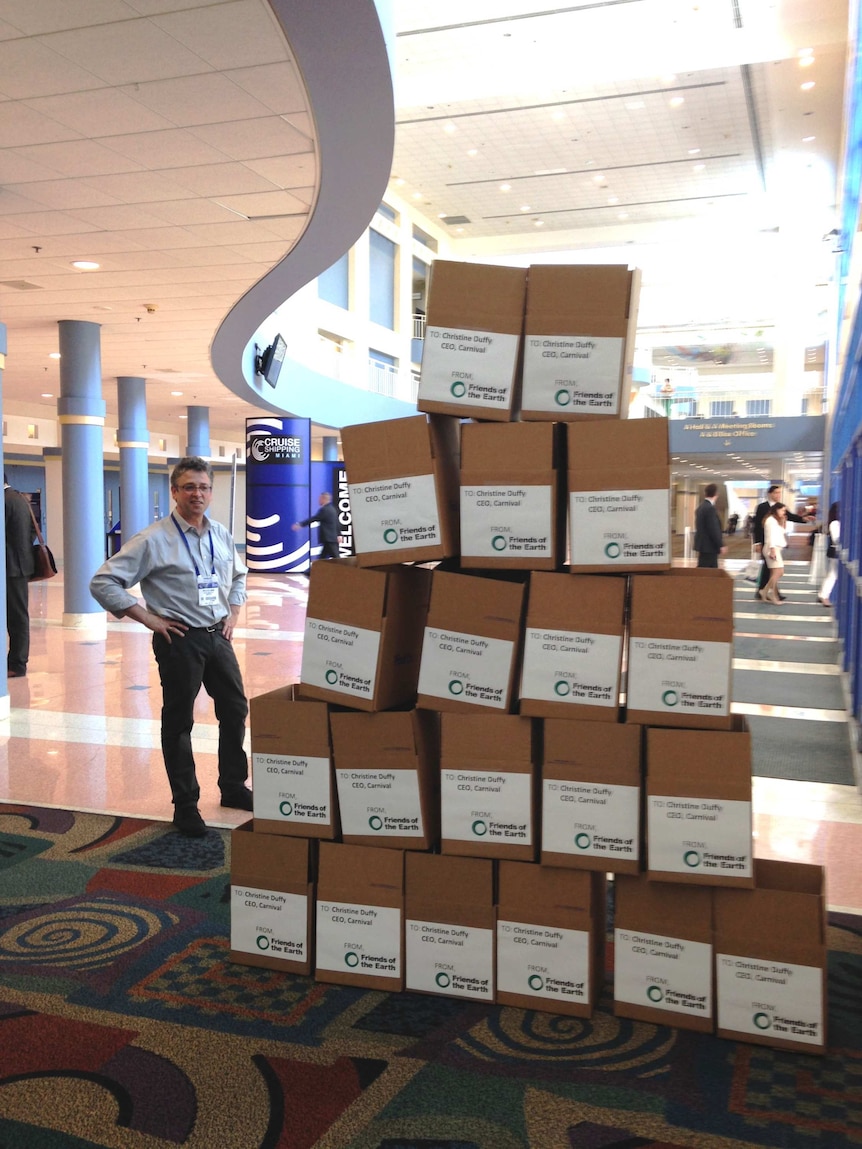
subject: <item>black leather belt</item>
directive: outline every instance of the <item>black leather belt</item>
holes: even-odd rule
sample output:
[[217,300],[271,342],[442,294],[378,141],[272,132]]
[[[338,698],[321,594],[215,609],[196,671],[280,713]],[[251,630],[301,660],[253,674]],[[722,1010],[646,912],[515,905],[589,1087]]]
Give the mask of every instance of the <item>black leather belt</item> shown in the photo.
[[224,619],[221,620],[208,626],[195,627],[185,623],[180,620],[175,620],[173,619],[169,621],[177,622],[180,625],[186,626],[187,631],[193,631],[210,633],[223,630]]

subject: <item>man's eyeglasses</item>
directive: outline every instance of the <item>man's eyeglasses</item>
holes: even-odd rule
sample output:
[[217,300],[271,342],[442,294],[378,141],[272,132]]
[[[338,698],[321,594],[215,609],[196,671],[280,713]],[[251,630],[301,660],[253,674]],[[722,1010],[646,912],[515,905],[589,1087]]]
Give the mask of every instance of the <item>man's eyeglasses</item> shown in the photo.
[[197,492],[204,493],[209,493],[212,489],[211,485],[200,484],[202,485],[188,484],[183,484],[178,487],[179,490],[189,494]]

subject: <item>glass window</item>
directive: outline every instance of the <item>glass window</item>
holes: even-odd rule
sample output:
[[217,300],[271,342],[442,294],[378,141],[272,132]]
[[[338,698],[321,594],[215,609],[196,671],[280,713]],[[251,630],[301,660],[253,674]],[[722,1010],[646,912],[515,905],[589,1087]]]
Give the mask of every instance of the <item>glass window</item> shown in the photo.
[[398,214],[394,209],[384,202],[379,205],[378,209],[378,213],[385,218],[393,222],[397,222],[398,218]]
[[746,400],[746,416],[766,416],[771,414],[771,399],[765,398],[763,399]]
[[734,413],[732,400],[714,400],[710,402],[710,417],[731,417]]
[[392,330],[395,328],[395,269],[397,245],[373,229],[369,233],[370,291],[370,321]]
[[349,258],[347,252],[338,261],[318,277],[318,294],[320,299],[346,310],[349,306]]
[[437,241],[414,224],[413,229],[413,239],[429,249],[436,253],[438,249]]

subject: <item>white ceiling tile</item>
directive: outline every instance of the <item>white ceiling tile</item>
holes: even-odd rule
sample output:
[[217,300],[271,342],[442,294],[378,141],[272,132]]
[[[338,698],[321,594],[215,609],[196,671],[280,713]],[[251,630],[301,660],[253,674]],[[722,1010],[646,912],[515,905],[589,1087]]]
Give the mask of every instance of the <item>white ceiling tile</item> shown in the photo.
[[296,197],[285,191],[275,191],[267,193],[219,197],[219,202],[229,208],[250,218],[268,216],[307,214],[307,205]]
[[234,83],[245,90],[273,112],[280,115],[307,111],[308,105],[307,94],[299,72],[292,62],[281,61],[273,64],[260,64],[247,68],[232,68],[227,74]]
[[[24,145],[58,142],[81,138],[79,132],[48,117],[18,101],[0,102],[0,148],[9,148]],[[5,165],[3,175],[5,179]]]
[[31,36],[75,28],[92,24],[102,24],[133,18],[138,14],[133,6],[125,0],[37,0],[3,0],[3,18],[27,36]]
[[205,164],[171,170],[170,175],[177,183],[189,189],[198,195],[209,197],[268,191],[275,190],[273,182],[257,172],[249,165],[238,163],[221,163],[217,164]]
[[73,142],[52,143],[18,148],[20,155],[33,161],[51,167],[56,173],[74,177],[101,175],[125,171],[143,170],[143,165],[131,158],[126,158],[94,141],[88,140],[77,140]]
[[263,177],[276,186],[290,189],[299,194],[299,190],[315,185],[318,170],[316,154],[308,152],[300,155],[268,157],[260,159],[246,160],[245,166]]
[[45,46],[105,83],[117,86],[209,71],[210,67],[196,54],[148,19],[139,18],[121,23],[93,26],[55,34],[44,37]]
[[124,86],[123,91],[175,125],[180,127],[234,120],[243,120],[266,116],[269,112],[269,107],[222,73],[209,71],[150,82]]
[[303,153],[311,150],[310,139],[287,124],[279,116],[239,122],[205,125],[193,129],[194,135],[236,159],[243,160]]
[[89,230],[98,230],[98,224],[86,224],[72,215],[57,211],[45,211],[47,212],[17,213],[13,216],[15,225],[30,231],[35,236],[67,235],[83,233]]
[[225,161],[224,154],[182,129],[171,130],[102,137],[101,142],[106,148],[132,159],[150,170],[167,170],[194,165],[214,164]]
[[220,69],[271,63],[286,59],[288,52],[283,33],[269,11],[256,0],[235,0],[209,7],[205,21],[194,11],[179,11],[154,17],[152,21],[215,68]]
[[104,86],[104,81],[78,63],[68,59],[40,40],[26,38],[0,42],[0,90],[7,98],[18,99],[87,90]]
[[136,100],[113,88],[102,88],[85,92],[69,93],[58,96],[40,98],[27,101],[30,108],[79,133],[94,138],[134,132],[146,132],[173,127],[172,122],[156,114]]
[[52,209],[67,210],[76,208],[95,207],[118,203],[117,199],[83,180],[78,179],[31,181],[20,185],[6,184],[0,199],[0,210],[2,210],[9,193],[17,193],[28,198],[31,203],[39,204]]
[[154,201],[191,198],[193,193],[172,178],[173,172],[166,175],[157,172],[146,171],[89,177],[88,183],[120,202],[132,205]]

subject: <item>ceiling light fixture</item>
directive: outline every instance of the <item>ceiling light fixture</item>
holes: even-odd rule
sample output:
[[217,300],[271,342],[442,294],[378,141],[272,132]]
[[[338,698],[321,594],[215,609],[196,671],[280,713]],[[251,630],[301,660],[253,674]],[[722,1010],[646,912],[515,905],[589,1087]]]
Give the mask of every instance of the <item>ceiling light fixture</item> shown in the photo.
[[810,91],[816,86],[815,81],[806,81],[799,86],[802,91]]
[[700,154],[701,150],[698,146],[697,148],[692,148],[688,150],[688,155],[695,155]]
[[471,157],[475,157],[478,153],[478,148],[472,148],[467,151],[467,155]]
[[423,194],[419,190],[413,193],[412,199],[419,200],[423,199]]
[[538,219],[534,221],[535,226],[538,227],[544,226],[544,221],[542,220],[538,220]]
[[71,266],[79,270],[99,270],[100,264],[96,262],[87,260],[77,260],[72,262]]
[[511,185],[507,183],[504,183],[500,185],[499,191],[503,192],[507,192],[511,190]]
[[675,96],[670,99],[669,104],[670,108],[676,108],[682,106],[685,102],[684,97],[680,96]]
[[817,136],[811,135],[810,136],[802,137],[802,142],[811,142],[815,140]]
[[457,130],[456,125],[448,121],[443,127],[443,131],[447,134],[454,134]]
[[529,212],[531,209],[530,205],[521,205],[520,209],[522,213],[523,212]]
[[54,359],[59,360],[61,357],[61,353],[57,352],[52,352],[51,354],[50,352],[48,357]]
[[49,398],[54,398],[53,393],[41,393],[41,397],[44,398],[48,399]]

